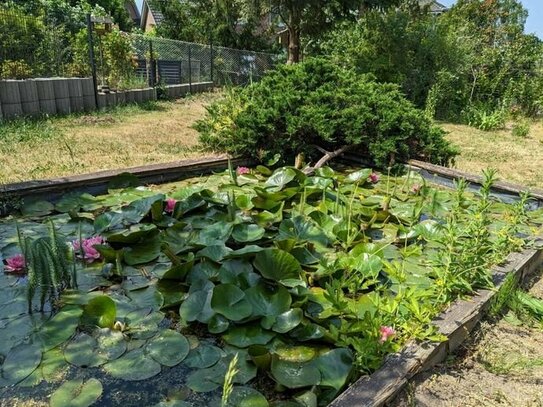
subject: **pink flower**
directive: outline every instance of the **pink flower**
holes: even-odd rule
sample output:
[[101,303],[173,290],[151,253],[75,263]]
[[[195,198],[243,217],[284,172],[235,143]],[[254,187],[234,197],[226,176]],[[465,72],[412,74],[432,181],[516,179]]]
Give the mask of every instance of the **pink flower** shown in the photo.
[[166,198],[166,204],[165,211],[168,213],[173,213],[175,208],[176,202],[177,202],[176,200],[172,198],[168,198],[167,200]]
[[387,326],[381,326],[380,330],[380,334],[381,336],[379,342],[379,343],[383,344],[384,343],[396,335],[396,331],[391,327]]
[[[80,242],[78,239],[73,242],[73,247],[79,257],[86,261],[87,263],[91,263],[95,261],[100,259],[101,256],[97,249],[93,246],[104,244],[105,240],[102,236],[97,236],[85,239]],[[81,250],[83,251],[83,255],[81,257]]]
[[7,259],[6,258],[6,262],[5,271],[9,273],[22,273],[26,268],[26,262],[24,257],[22,254],[18,254],[14,256]]
[[248,174],[250,173],[250,169],[246,167],[238,167],[236,171],[237,173],[237,175],[241,175]]
[[380,178],[378,174],[376,173],[371,173],[368,178],[368,180],[372,183],[376,183],[378,182]]
[[418,194],[420,191],[422,187],[420,184],[414,184],[411,188],[411,192],[414,194]]

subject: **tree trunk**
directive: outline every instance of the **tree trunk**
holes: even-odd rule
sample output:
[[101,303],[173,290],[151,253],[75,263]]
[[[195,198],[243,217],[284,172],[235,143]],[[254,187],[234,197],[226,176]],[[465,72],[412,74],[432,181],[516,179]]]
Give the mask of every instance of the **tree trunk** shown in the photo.
[[287,25],[289,34],[288,57],[287,63],[292,64],[300,62],[301,40],[300,25],[301,27],[301,10],[298,6],[294,5],[289,11],[289,21]]

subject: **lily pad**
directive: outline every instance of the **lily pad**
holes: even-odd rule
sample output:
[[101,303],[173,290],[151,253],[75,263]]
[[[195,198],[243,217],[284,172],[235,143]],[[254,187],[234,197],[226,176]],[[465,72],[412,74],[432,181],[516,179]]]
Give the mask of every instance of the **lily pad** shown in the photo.
[[38,344],[34,344],[30,345],[26,344],[19,344],[8,352],[2,365],[1,366],[1,376],[3,379],[2,384],[7,386],[16,384],[20,382],[30,375],[39,366],[42,356],[42,352]]
[[275,333],[265,330],[257,324],[244,324],[246,325],[239,326],[229,329],[227,333],[222,338],[229,344],[241,348],[245,348],[254,345],[265,345],[271,341],[274,337]]
[[276,286],[268,284],[261,283],[246,290],[245,294],[248,301],[252,306],[252,310],[253,316],[275,316],[283,313],[289,310],[291,303],[291,297],[287,289],[280,285]]
[[82,323],[88,325],[94,325],[103,328],[111,328],[115,322],[116,314],[116,304],[110,297],[103,295],[91,299],[85,307],[82,317]]
[[244,243],[249,242],[253,242],[259,240],[263,237],[265,233],[265,229],[255,224],[240,224],[235,226],[232,233],[232,237],[238,242]]
[[141,348],[130,351],[118,359],[104,365],[104,370],[115,378],[130,381],[138,381],[147,379],[153,377],[161,372],[161,365],[152,358]]
[[211,306],[214,311],[233,321],[240,321],[250,316],[252,312],[252,307],[249,301],[245,297],[245,293],[238,287],[232,284],[220,284],[213,289],[213,295],[211,301]]
[[267,249],[258,253],[255,257],[254,265],[257,270],[259,270],[264,277],[273,280],[278,281],[294,279],[296,280],[300,278],[302,271],[301,267],[297,260],[288,252],[278,249]]
[[68,406],[73,407],[88,407],[95,403],[100,397],[102,395],[103,389],[101,382],[96,379],[92,378],[85,382],[81,379],[76,379],[65,382],[52,394],[50,401],[50,407],[64,407]]
[[165,366],[172,367],[183,361],[189,352],[189,343],[186,337],[175,331],[169,329],[160,332],[158,336],[149,341],[147,345],[147,353],[156,361]]

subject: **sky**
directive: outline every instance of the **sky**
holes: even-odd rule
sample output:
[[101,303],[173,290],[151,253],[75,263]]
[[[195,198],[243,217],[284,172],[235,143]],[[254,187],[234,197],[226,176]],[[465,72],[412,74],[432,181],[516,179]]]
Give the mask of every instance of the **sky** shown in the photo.
[[[543,39],[543,0],[521,0],[521,2],[528,11],[529,15],[527,20],[525,29],[526,33],[533,33],[538,34],[539,38]],[[437,0],[441,3],[447,6],[452,6],[455,2],[455,0]]]
[[[521,0],[521,2],[526,9],[528,9],[529,15],[526,25],[526,33],[533,33],[537,34],[539,38],[543,39],[543,0]],[[446,5],[450,6],[455,3],[455,0],[437,0]],[[142,0],[136,0],[137,4],[141,11]]]

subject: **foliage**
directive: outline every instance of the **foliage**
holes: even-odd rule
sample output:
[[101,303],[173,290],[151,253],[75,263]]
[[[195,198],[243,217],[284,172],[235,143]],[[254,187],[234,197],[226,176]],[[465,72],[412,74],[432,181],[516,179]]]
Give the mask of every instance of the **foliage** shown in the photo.
[[521,138],[525,138],[529,136],[530,132],[530,122],[527,120],[521,120],[516,122],[513,126],[512,131],[513,136]]
[[26,79],[32,77],[32,68],[23,60],[19,60],[15,61],[11,60],[5,60],[0,67],[0,79]]
[[484,131],[488,131],[500,129],[504,127],[506,118],[506,112],[502,109],[498,109],[491,111],[487,111],[488,107],[483,105],[482,107],[470,106],[467,111],[463,113],[464,118],[468,125],[472,126]]
[[247,88],[231,91],[224,100],[214,104],[209,108],[207,117],[197,123],[196,128],[200,131],[202,144],[208,149],[227,152],[234,155],[269,156],[279,153],[286,159],[302,152],[312,154],[316,145],[331,151],[345,145],[352,146],[351,151],[367,154],[380,166],[385,167],[410,158],[421,158],[438,163],[446,163],[454,157],[455,151],[443,138],[443,132],[403,97],[395,85],[375,83],[371,77],[358,75],[352,70],[344,69],[323,60],[315,59],[293,66],[284,66]]
[[[105,261],[97,266],[79,264],[80,289],[65,291],[60,298],[62,306],[52,319],[17,326],[20,315],[0,331],[0,352],[8,355],[1,369],[20,363],[21,367],[13,378],[3,370],[0,385],[16,384],[37,370],[60,345],[63,365],[99,367],[118,380],[145,380],[161,373],[162,367],[182,364],[191,369],[185,383],[194,393],[225,389],[224,405],[266,405],[266,398],[256,390],[238,386],[264,375],[276,383],[283,401],[304,394],[320,406],[329,403],[359,371],[369,372],[379,367],[385,355],[399,349],[408,339],[440,339],[430,322],[448,302],[489,284],[489,268],[525,243],[517,236],[528,231],[525,196],[514,206],[494,201],[489,194],[493,174],[489,172],[478,196],[467,192],[463,183],[454,191],[428,185],[419,175],[410,173],[403,177],[379,176],[367,168],[340,174],[326,166],[310,177],[290,166],[272,170],[261,166],[256,170],[230,171],[207,178],[205,182],[186,182],[182,187],[164,187],[170,197],[147,188],[112,189],[109,195],[69,194],[53,205],[42,202],[23,207],[25,233],[41,236],[45,228],[34,216],[53,212],[64,233],[71,238],[99,234],[107,237],[107,244],[98,247]],[[163,326],[166,312],[176,318],[175,326],[204,337],[199,343]],[[0,233],[0,251],[4,254],[12,250],[13,228]],[[18,292],[6,283],[1,296],[12,305],[20,301]],[[21,352],[16,345],[31,334],[36,348]],[[112,261],[122,265],[122,276],[109,274]],[[61,395],[83,384],[79,383],[62,388]],[[208,337],[217,338],[218,349]]]
[[352,66],[361,73],[373,73],[379,81],[399,84],[409,99],[419,107],[426,107],[428,113],[439,118],[459,120],[463,111],[471,106],[484,104],[487,111],[515,109],[529,115],[535,115],[540,108],[539,97],[543,88],[543,78],[540,62],[543,56],[543,44],[537,37],[523,33],[527,13],[518,0],[466,1],[458,1],[447,13],[437,17],[422,9],[414,2],[405,2],[401,7],[383,12],[365,12],[356,23],[346,24],[333,31],[322,40],[315,42],[311,48],[311,52],[327,56],[340,65]]

